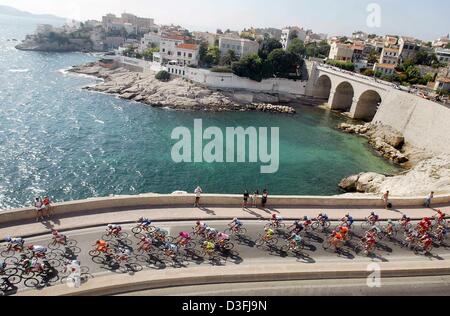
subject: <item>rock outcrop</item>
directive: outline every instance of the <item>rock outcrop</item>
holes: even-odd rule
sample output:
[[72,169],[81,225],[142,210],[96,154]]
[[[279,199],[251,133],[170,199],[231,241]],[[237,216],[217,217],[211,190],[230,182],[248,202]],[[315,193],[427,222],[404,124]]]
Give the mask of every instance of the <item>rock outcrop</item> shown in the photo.
[[340,188],[347,192],[353,192],[375,194],[382,194],[389,190],[393,196],[424,196],[432,191],[438,194],[448,194],[450,191],[450,155],[443,154],[438,156],[421,161],[412,169],[399,175],[392,176],[373,173],[362,173],[357,175],[353,175],[343,179],[339,185]]
[[369,144],[379,153],[385,158],[397,164],[403,164],[409,161],[407,156],[400,151],[405,143],[403,135],[391,127],[386,125],[369,123],[364,125],[355,125],[344,123],[339,126],[342,131],[363,136],[369,139]]
[[[240,97],[235,97],[233,92],[221,91],[214,91],[207,88],[178,77],[173,78],[167,82],[162,82],[156,79],[154,72],[142,73],[132,72],[123,68],[111,69],[103,68],[97,63],[90,63],[85,65],[73,67],[70,72],[89,75],[104,79],[103,82],[93,86],[85,87],[89,90],[116,95],[123,99],[136,101],[157,107],[165,107],[182,110],[225,111],[258,111],[287,114],[293,114],[297,111],[292,107],[283,105],[273,104],[279,102],[279,98],[270,94],[262,93],[255,93],[252,98],[253,102],[247,102]],[[288,99],[287,95],[282,98]]]

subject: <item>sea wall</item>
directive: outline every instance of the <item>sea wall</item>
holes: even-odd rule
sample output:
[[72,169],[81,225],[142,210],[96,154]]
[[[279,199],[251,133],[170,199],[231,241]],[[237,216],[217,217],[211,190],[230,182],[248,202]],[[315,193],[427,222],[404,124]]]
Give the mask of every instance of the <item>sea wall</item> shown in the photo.
[[390,125],[404,135],[406,142],[416,147],[437,153],[445,153],[450,154],[450,107],[424,99],[414,95],[399,91],[391,90],[383,101],[379,109],[374,118],[373,122],[380,122],[386,125]]
[[[143,194],[134,196],[120,196],[101,198],[95,198],[84,200],[59,203],[54,205],[53,212],[60,215],[87,212],[95,213],[97,211],[106,210],[110,210],[114,208],[155,207],[167,207],[192,206],[196,196],[192,194],[170,194],[166,195],[158,194]],[[335,207],[366,207],[383,208],[384,204],[381,198],[365,197],[352,197],[340,196],[328,197],[306,196],[270,196],[268,207],[317,207],[317,209]],[[206,194],[202,196],[202,204],[206,207],[210,206],[237,207],[242,207],[242,195],[222,195]],[[0,224],[25,220],[34,219],[36,214],[34,208],[21,208],[23,209],[6,210],[0,211]],[[390,201],[397,207],[422,207],[424,202],[424,197],[412,197],[410,198],[392,198]],[[435,205],[442,204],[446,205],[450,203],[450,195],[444,195],[440,196],[436,196],[433,202]]]

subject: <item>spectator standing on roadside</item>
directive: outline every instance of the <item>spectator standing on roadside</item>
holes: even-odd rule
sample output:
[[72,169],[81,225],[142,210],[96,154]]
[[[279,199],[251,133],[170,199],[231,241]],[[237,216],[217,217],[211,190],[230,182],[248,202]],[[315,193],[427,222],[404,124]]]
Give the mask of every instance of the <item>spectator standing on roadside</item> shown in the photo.
[[265,208],[267,203],[268,198],[268,194],[269,194],[267,190],[265,188],[262,195],[262,208],[266,209]]
[[432,201],[434,197],[434,192],[431,192],[425,199],[425,207],[430,208],[431,206]]
[[390,193],[391,192],[387,191],[386,192],[383,196],[383,200],[385,205],[385,209],[388,209],[389,207],[388,208],[389,204],[389,197]]
[[36,217],[36,221],[37,223],[40,219],[44,219],[43,214],[44,206],[40,197],[36,197],[35,200],[34,206],[37,213]]
[[195,192],[196,196],[194,207],[199,207],[199,204],[201,195],[203,192],[200,186],[199,186],[195,189],[194,194]]
[[247,208],[248,206],[248,200],[250,195],[249,194],[248,190],[245,190],[243,196],[243,208]]
[[260,191],[256,190],[253,195],[252,198],[252,207],[256,208],[257,206],[257,202],[259,194],[259,192]]
[[50,218],[51,214],[51,210],[52,208],[51,204],[52,202],[48,196],[45,196],[42,202],[44,209],[46,214],[43,214],[48,218]]

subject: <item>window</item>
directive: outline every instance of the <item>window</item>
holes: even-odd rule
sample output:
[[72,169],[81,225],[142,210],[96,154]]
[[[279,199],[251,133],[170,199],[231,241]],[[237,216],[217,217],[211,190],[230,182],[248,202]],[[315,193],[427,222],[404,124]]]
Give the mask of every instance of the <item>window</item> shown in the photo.
[[188,56],[190,58],[192,58],[193,57],[192,53],[189,53]]
[[186,52],[184,52],[184,57],[186,57]]
[[181,56],[181,52],[178,52],[178,56]]
[[163,47],[162,52],[165,53],[166,49],[164,48]]

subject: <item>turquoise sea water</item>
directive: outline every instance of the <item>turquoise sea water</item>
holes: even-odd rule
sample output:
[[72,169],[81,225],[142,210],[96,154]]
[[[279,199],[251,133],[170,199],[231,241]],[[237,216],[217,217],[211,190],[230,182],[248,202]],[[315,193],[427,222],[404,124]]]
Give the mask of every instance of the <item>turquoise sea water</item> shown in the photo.
[[[240,193],[245,189],[251,190],[268,188],[271,194],[330,195],[340,193],[336,185],[344,176],[363,171],[393,173],[397,169],[369,151],[364,139],[341,133],[334,128],[343,119],[322,109],[299,107],[297,116],[289,116],[260,113],[196,113],[157,109],[137,103],[120,100],[112,96],[88,92],[80,88],[95,83],[95,79],[65,74],[60,70],[92,60],[91,56],[75,53],[66,54],[22,52],[13,49],[16,42],[6,41],[12,38],[23,39],[26,34],[34,31],[37,20],[0,16],[0,154],[0,208],[18,207],[30,204],[34,196],[48,194],[55,200],[62,201],[114,194],[134,194],[150,192],[168,193],[178,190],[192,191],[199,183],[205,192],[224,193]],[[174,142],[170,138],[172,129],[178,126],[192,127],[195,118],[202,118],[204,126],[232,127],[265,126],[280,127],[280,171],[270,175],[260,175],[260,164],[175,164],[170,155]]]

